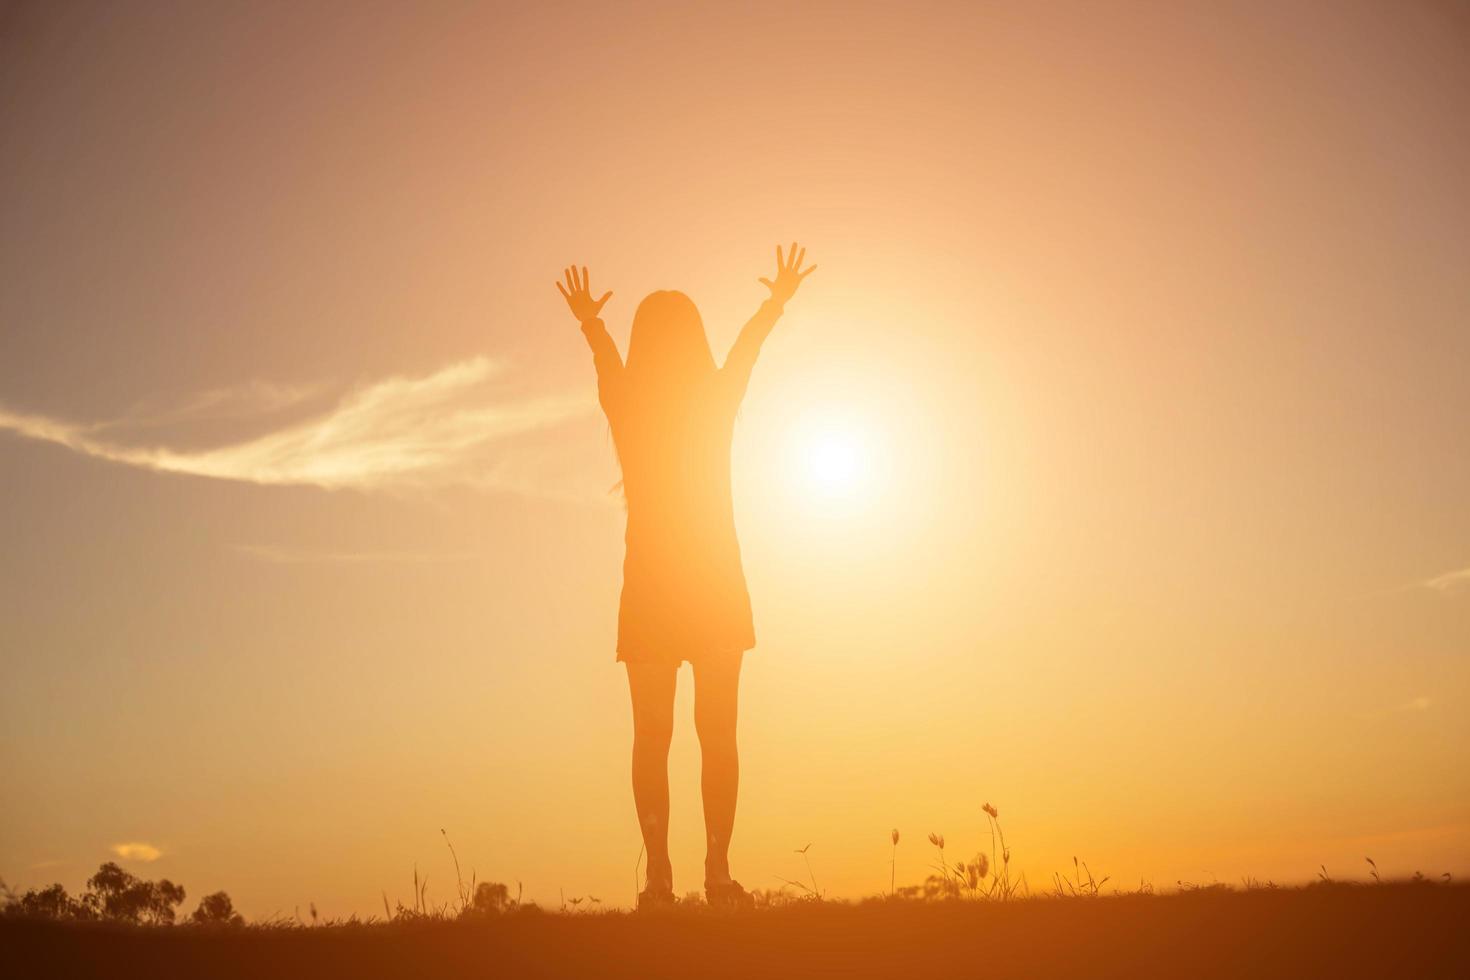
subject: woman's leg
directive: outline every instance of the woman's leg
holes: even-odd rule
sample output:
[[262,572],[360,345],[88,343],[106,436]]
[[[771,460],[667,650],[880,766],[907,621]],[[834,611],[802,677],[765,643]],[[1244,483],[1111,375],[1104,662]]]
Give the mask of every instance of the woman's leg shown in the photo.
[[731,881],[728,859],[728,851],[736,808],[739,774],[736,732],[739,673],[744,653],[737,652],[716,657],[704,658],[694,664],[695,690],[695,721],[702,754],[702,790],[707,837],[706,884],[722,884]]
[[669,795],[667,763],[673,728],[673,712],[678,663],[626,663],[632,702],[634,733],[632,760],[632,776],[635,805],[647,854],[647,877],[649,885],[672,889],[672,874],[668,846]]

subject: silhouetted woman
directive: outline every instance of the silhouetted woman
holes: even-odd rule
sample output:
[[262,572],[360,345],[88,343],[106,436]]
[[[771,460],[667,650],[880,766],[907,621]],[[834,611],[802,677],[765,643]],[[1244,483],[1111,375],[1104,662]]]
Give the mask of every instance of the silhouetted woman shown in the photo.
[[776,280],[759,279],[772,293],[741,331],[722,368],[716,367],[698,310],[684,293],[663,290],[649,295],[635,312],[625,365],[598,314],[612,293],[592,299],[586,269],[567,268],[558,287],[580,324],[593,353],[601,405],[608,419],[622,471],[627,510],[626,544],[616,659],[626,664],[633,708],[634,734],[632,773],[635,803],[648,856],[647,885],[639,899],[640,907],[673,901],[672,871],[668,850],[669,791],[667,770],[677,672],[685,659],[694,666],[695,723],[702,754],[702,791],[707,837],[704,889],[711,904],[746,904],[750,897],[730,875],[728,853],[739,783],[736,732],[738,678],[744,651],[755,645],[751,611],[733,519],[730,465],[733,424],[760,347],[804,277],[816,267],[799,270],[805,252],[794,244],[785,256],[778,246]]

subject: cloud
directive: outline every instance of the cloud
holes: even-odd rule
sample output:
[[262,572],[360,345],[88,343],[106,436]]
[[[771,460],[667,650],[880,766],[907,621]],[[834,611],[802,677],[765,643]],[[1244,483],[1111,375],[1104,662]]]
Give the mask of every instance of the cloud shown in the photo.
[[479,557],[472,552],[409,552],[393,551],[331,552],[317,551],[268,545],[246,545],[233,546],[236,552],[247,557],[261,561],[278,564],[332,563],[345,564],[374,563],[432,563],[466,561]]
[[155,861],[161,857],[163,852],[158,848],[150,844],[142,842],[126,842],[112,845],[111,850],[113,854],[125,860],[132,860],[144,862],[150,862]]
[[1470,567],[1443,574],[1420,583],[1424,587],[1443,594],[1449,594],[1463,588],[1470,587]]
[[1433,707],[1434,701],[1428,696],[1420,695],[1406,701],[1384,705],[1357,713],[1358,717],[1365,720],[1380,720],[1403,715],[1414,715],[1426,713]]
[[1415,581],[1367,594],[1364,598],[1371,598],[1427,591],[1436,593],[1442,596],[1448,596],[1463,590],[1470,591],[1470,568],[1448,572],[1428,579]]
[[[130,445],[96,435],[112,423],[85,425],[37,415],[22,415],[0,408],[0,430],[60,445],[94,458],[156,471],[262,484],[368,489],[460,484],[526,491],[525,481],[505,461],[487,452],[503,441],[588,413],[593,406],[590,398],[552,396],[492,401],[486,383],[497,371],[491,361],[482,357],[454,363],[424,377],[393,377],[348,391],[330,411],[247,440],[202,450]],[[283,393],[268,389],[256,402],[282,404],[300,395],[302,388]],[[201,404],[219,404],[222,399],[206,397]]]
[[196,420],[239,419],[275,413],[302,403],[325,392],[325,384],[286,385],[260,380],[253,380],[241,384],[210,389],[191,395],[180,404],[160,407],[156,399],[145,399],[119,418],[91,426],[90,431],[127,426],[134,427],[163,425]]

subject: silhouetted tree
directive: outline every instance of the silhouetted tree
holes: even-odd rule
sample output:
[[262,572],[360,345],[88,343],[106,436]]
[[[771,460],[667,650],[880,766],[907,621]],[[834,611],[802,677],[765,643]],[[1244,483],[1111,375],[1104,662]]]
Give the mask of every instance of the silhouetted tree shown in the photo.
[[243,917],[234,910],[232,901],[226,892],[220,891],[204,897],[192,915],[190,920],[197,924],[214,925],[239,925],[243,923]]
[[475,890],[471,907],[473,913],[483,915],[496,914],[504,911],[509,903],[508,887],[504,884],[493,882],[481,882]]
[[158,882],[143,881],[114,863],[109,862],[102,865],[94,876],[88,880],[88,893],[81,902],[103,919],[140,924],[172,924],[175,917],[175,907],[183,902],[185,894],[184,888],[165,879]]
[[62,885],[54,884],[44,889],[32,889],[7,904],[4,911],[7,916],[38,919],[69,920],[93,917],[84,903],[69,896]]

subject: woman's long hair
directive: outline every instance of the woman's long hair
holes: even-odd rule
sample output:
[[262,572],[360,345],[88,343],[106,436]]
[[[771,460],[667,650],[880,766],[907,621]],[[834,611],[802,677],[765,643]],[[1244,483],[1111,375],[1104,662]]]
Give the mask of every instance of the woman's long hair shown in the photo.
[[634,315],[626,364],[627,375],[632,387],[632,402],[636,411],[677,411],[680,402],[708,386],[715,376],[716,368],[700,314],[692,300],[682,292],[661,289],[643,299]]
[[621,433],[614,442],[624,477],[613,489],[622,491],[626,502],[627,483],[626,452],[634,452],[638,458],[659,467],[679,467],[681,457],[697,434],[704,414],[699,403],[712,391],[717,372],[702,320],[692,300],[680,291],[661,290],[648,295],[634,314],[625,367],[628,395],[622,402]]

